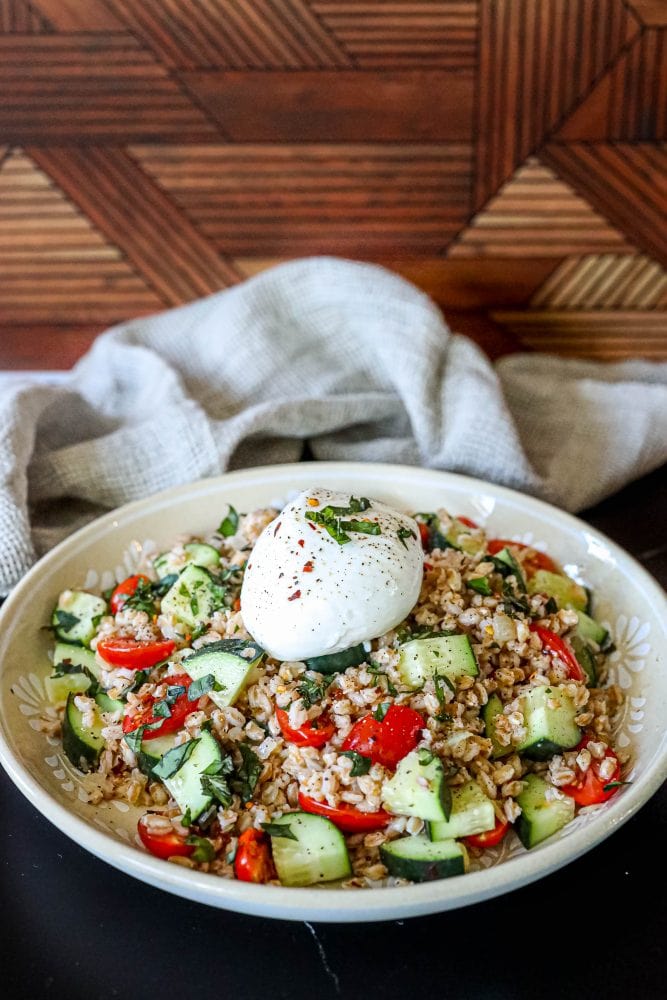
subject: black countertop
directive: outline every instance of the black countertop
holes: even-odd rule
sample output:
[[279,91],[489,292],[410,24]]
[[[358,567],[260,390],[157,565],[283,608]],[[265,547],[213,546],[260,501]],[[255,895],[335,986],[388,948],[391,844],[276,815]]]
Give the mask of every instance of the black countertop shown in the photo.
[[[188,998],[212,996],[233,1000],[324,1000],[361,997],[404,998],[414,994],[464,1000],[505,1000],[560,997],[568,990],[593,999],[666,997],[664,863],[667,836],[667,786],[663,788],[631,821],[588,855],[534,885],[473,907],[411,921],[353,925],[285,923],[237,915],[181,900],[123,875],[78,847],[35,811],[0,770],[3,856],[0,913],[0,994],[6,998],[67,998],[71,1000],[107,1000],[114,997]],[[662,469],[581,516],[621,544],[665,585],[667,581],[667,539],[663,536],[667,498],[667,469]]]

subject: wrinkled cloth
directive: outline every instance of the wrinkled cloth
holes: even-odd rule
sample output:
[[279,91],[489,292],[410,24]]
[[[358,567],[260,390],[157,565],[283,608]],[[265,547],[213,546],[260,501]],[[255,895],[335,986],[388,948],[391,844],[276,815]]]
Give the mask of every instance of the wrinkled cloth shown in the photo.
[[102,334],[63,385],[18,384],[2,390],[0,401],[0,593],[7,592],[41,553],[77,527],[106,510],[168,487],[236,468],[299,460],[306,440],[316,459],[404,463],[465,473],[537,495],[573,512],[592,504],[667,461],[667,364],[634,361],[615,364],[572,361],[534,354],[509,355],[494,366],[471,340],[451,333],[435,303],[409,283],[380,267],[324,257],[284,263],[238,286],[165,313],[125,323]]

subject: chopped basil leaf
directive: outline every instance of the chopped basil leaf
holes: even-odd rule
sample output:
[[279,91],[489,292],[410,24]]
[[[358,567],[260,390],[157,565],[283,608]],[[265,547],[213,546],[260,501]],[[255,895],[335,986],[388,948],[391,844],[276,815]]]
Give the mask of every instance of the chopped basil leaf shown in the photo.
[[146,681],[149,675],[149,671],[144,669],[142,670],[137,670],[131,684],[122,692],[121,697],[122,700],[127,700],[127,695],[132,692],[139,690]]
[[134,753],[139,753],[144,733],[144,731],[156,729],[162,726],[162,719],[152,723],[148,723],[140,726],[136,729],[123,735],[123,737],[127,745]]
[[136,588],[134,592],[126,598],[122,605],[123,609],[131,609],[144,612],[151,616],[155,613],[155,602],[154,585],[151,581],[145,580],[139,580]]
[[78,666],[73,665],[70,660],[66,660],[54,666],[53,677],[61,677],[67,674],[84,674],[91,682],[86,692],[87,696],[93,697],[99,692],[100,688],[98,680],[88,668],[82,665]]
[[333,675],[318,682],[311,678],[305,677],[301,683],[297,686],[297,691],[301,698],[305,709],[308,709],[321,700],[325,695],[328,687],[334,679]]
[[381,527],[378,523],[364,519],[362,520],[340,521],[340,528],[345,531],[350,531],[372,535],[381,535]]
[[455,687],[451,680],[445,675],[435,674],[433,678],[436,696],[440,705],[443,706],[446,702],[444,686],[448,687],[452,693],[455,693]]
[[239,514],[231,504],[229,506],[228,513],[219,526],[218,531],[223,537],[229,537],[233,536],[237,533],[239,521]]
[[195,862],[210,862],[215,859],[216,852],[210,840],[194,835],[190,835],[186,840],[186,844],[195,845],[195,850],[190,856]]
[[410,537],[414,539],[416,538],[415,533],[410,529],[404,527],[400,527],[397,532],[398,537],[405,549],[407,549],[407,545],[405,541],[406,538]]
[[69,631],[80,622],[80,618],[72,614],[61,609],[57,608],[54,613],[54,616],[57,622],[58,627],[64,631]]
[[388,710],[391,706],[391,702],[382,702],[376,709],[372,714],[377,721],[382,722]]
[[165,754],[153,769],[153,775],[162,780],[170,778],[179,770],[188,759],[199,741],[194,739],[175,747],[174,747]]
[[603,786],[603,792],[607,792],[619,787],[632,784],[632,781],[613,781]]
[[193,681],[188,688],[188,701],[195,701],[212,690],[221,690],[221,686],[216,680],[213,674],[207,674]]
[[260,776],[263,769],[263,764],[253,749],[246,743],[238,743],[237,748],[241,755],[242,760],[241,764],[236,766],[235,771],[236,778],[233,784],[234,790],[237,791],[244,803],[250,801]]
[[557,603],[553,597],[549,597],[545,605],[545,614],[556,614],[558,610],[558,607]]
[[298,838],[294,834],[288,824],[267,822],[261,824],[262,829],[272,837],[289,839],[296,841]]
[[201,788],[204,793],[210,795],[220,803],[225,808],[229,808],[232,803],[232,792],[226,777],[221,774],[212,775],[208,775],[204,773],[200,777]]
[[394,696],[398,693],[397,689],[390,679],[387,673],[381,670],[381,668],[376,664],[371,662],[367,668],[371,674],[374,674],[378,679],[383,677],[386,683],[387,692],[393,696]]
[[369,772],[371,765],[371,760],[355,751],[343,751],[340,755],[348,757],[352,760],[352,768],[349,774],[353,777],[364,775]]
[[193,823],[190,807],[187,807],[185,812],[182,816],[180,822],[182,826],[187,827],[191,826]]
[[169,706],[169,702],[165,699],[154,703],[152,707],[152,711],[153,715],[159,718],[169,718],[171,715],[171,710]]
[[479,578],[474,578],[467,581],[467,587],[484,596],[492,596],[492,590],[489,581],[487,577],[477,577]]

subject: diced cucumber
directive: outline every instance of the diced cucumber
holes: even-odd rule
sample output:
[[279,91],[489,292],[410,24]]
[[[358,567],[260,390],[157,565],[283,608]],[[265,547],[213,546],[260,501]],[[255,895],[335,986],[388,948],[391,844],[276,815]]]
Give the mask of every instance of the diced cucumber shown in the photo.
[[527,589],[529,594],[546,594],[554,599],[560,608],[573,608],[579,611],[585,611],[588,604],[588,597],[586,589],[567,576],[540,569],[535,572],[528,580]]
[[513,749],[512,745],[504,746],[497,740],[495,726],[495,720],[497,716],[503,713],[503,704],[500,698],[497,694],[492,694],[485,705],[481,708],[481,714],[485,729],[485,736],[492,741],[492,759],[498,759],[511,753]]
[[419,882],[440,879],[465,873],[467,866],[467,853],[464,846],[451,839],[433,842],[423,835],[404,837],[381,845],[380,850],[381,859],[391,875]]
[[460,634],[410,640],[401,647],[398,667],[402,681],[407,685],[414,687],[421,687],[427,679],[435,675],[446,676],[453,681],[462,675],[478,676],[478,668],[469,638],[466,634]]
[[94,712],[94,723],[92,727],[85,726],[83,722],[83,714],[75,703],[76,694],[72,692],[68,695],[62,724],[62,739],[64,752],[73,765],[82,771],[87,772],[97,767],[104,744],[104,740],[101,734],[105,724],[98,712]]
[[305,662],[308,669],[324,674],[332,674],[343,671],[350,667],[356,666],[367,660],[370,654],[365,648],[365,644],[361,643],[340,652],[307,659]]
[[593,688],[596,684],[597,678],[597,665],[594,654],[588,644],[579,634],[576,633],[568,637],[577,661],[583,670],[586,676],[587,685]]
[[207,569],[189,563],[163,598],[161,608],[163,614],[172,615],[187,626],[194,629],[206,623],[215,611],[223,607],[226,588],[215,581]]
[[107,612],[106,602],[101,598],[83,591],[65,590],[60,596],[52,615],[52,627],[57,638],[68,644],[79,646],[88,646],[95,633],[100,620]]
[[504,547],[493,557],[507,567],[510,572],[506,575],[514,575],[518,587],[522,592],[526,593],[526,583],[520,566],[508,547]]
[[491,800],[482,790],[476,781],[473,780],[451,790],[452,800],[450,817],[447,821],[427,822],[427,831],[429,838],[433,841],[449,840],[485,832],[494,828],[496,821],[495,811]]
[[482,532],[478,529],[472,529],[457,518],[454,518],[445,535],[445,539],[449,546],[456,548],[470,555],[475,555],[483,551],[485,544]]
[[518,752],[533,760],[545,760],[557,753],[574,747],[581,741],[581,731],[574,721],[578,711],[572,700],[561,686],[540,686],[531,689],[521,696],[520,702],[524,717],[524,723],[527,731],[525,737],[517,747]]
[[528,774],[524,779],[525,787],[515,800],[522,810],[515,827],[516,831],[525,848],[530,849],[550,837],[573,819],[575,814],[575,800],[567,795],[562,798],[547,798],[547,790],[552,787],[541,777],[535,774]]
[[[330,820],[320,816],[303,812],[291,812],[271,821],[271,842],[273,858],[280,881],[283,885],[292,887],[305,886],[350,877],[352,871],[344,836]],[[286,828],[287,836],[279,836],[274,830],[281,826]]]
[[95,696],[96,704],[101,712],[112,714],[117,713],[123,713],[125,707],[123,702],[120,700],[111,698],[105,691],[99,691]]
[[484,577],[478,577],[472,578],[466,581],[466,586],[482,596],[491,596],[493,592],[489,580],[485,575]]
[[79,646],[67,643],[59,642],[55,645],[53,661],[56,672],[59,665],[64,664],[71,667],[84,667],[91,672],[96,679],[100,681],[101,675],[101,670],[95,654],[92,650]]
[[92,683],[91,679],[86,674],[80,673],[66,673],[68,674],[55,675],[46,677],[44,681],[45,690],[49,701],[53,704],[57,704],[63,701],[66,701],[70,693],[76,694],[86,692]]
[[244,689],[265,654],[263,650],[254,642],[242,639],[224,639],[201,647],[198,651],[182,661],[182,666],[193,680],[198,680],[208,675],[212,675],[216,686],[207,692],[209,696],[220,709],[232,705]]
[[142,772],[150,776],[154,768],[165,754],[174,747],[176,734],[171,733],[164,736],[154,738],[149,740],[143,739],[137,754],[137,762],[139,767]]
[[190,542],[183,546],[185,556],[176,556],[170,552],[165,552],[156,557],[153,564],[155,571],[161,579],[172,574],[179,574],[186,564],[192,564],[205,568],[213,568],[220,565],[220,555],[214,547],[206,543],[196,542]]
[[587,614],[578,610],[578,622],[576,630],[577,634],[586,642],[591,641],[597,644],[600,648],[604,648],[608,644],[609,638],[609,633],[605,628]]
[[200,737],[194,741],[195,745],[189,756],[178,770],[170,777],[161,779],[183,813],[189,811],[190,818],[193,822],[213,801],[212,796],[202,790],[201,777],[206,772],[213,773],[221,765],[222,757],[219,744],[210,732],[204,730]]
[[424,820],[437,821],[447,820],[450,816],[452,801],[452,793],[446,782],[442,762],[428,750],[416,749],[405,756],[399,763],[395,774],[383,784],[383,805],[392,814],[414,816]]

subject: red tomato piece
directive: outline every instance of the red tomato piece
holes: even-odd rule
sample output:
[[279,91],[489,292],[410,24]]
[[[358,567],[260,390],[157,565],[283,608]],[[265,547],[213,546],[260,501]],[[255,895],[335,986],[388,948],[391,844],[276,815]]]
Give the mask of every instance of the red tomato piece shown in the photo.
[[478,525],[471,519],[465,516],[457,515],[457,520],[463,524],[471,529],[477,529]]
[[185,838],[173,830],[166,833],[152,833],[146,825],[146,817],[142,816],[138,822],[137,828],[139,837],[147,850],[155,856],[165,860],[173,856],[189,856],[195,851],[195,845],[187,844]]
[[304,746],[321,747],[331,739],[335,731],[335,726],[325,713],[318,718],[307,722],[298,729],[292,729],[289,724],[289,714],[284,710],[276,707],[276,717],[283,735],[287,741],[297,746]]
[[544,648],[559,659],[567,666],[569,679],[577,681],[585,681],[585,674],[574,654],[566,644],[564,640],[551,630],[536,624],[531,624],[529,629],[538,635],[542,642]]
[[180,695],[170,707],[171,715],[165,718],[153,715],[153,706],[160,700],[151,695],[147,703],[137,712],[130,715],[126,714],[123,719],[123,732],[128,733],[134,731],[140,726],[160,721],[161,725],[153,729],[147,729],[141,737],[145,740],[151,740],[182,729],[187,715],[196,710],[196,703],[189,700],[187,689],[192,680],[188,674],[165,677],[164,682],[171,686],[184,686],[186,691]]
[[117,585],[111,595],[110,602],[110,607],[112,614],[116,614],[121,610],[127,599],[135,593],[141,581],[150,582],[149,578],[142,574],[137,574],[129,577]]
[[467,844],[473,847],[482,849],[497,845],[505,836],[510,826],[509,822],[496,817],[496,822],[495,827],[491,830],[463,838]]
[[428,525],[422,522],[418,522],[418,526],[422,545],[423,549],[427,552],[431,550],[430,537],[430,531]]
[[371,813],[365,813],[348,803],[342,803],[335,807],[330,806],[325,802],[317,801],[299,791],[298,801],[300,808],[306,812],[323,816],[331,820],[341,831],[350,833],[361,832],[367,832],[383,828],[392,820],[392,815],[382,810]]
[[367,715],[355,723],[343,744],[343,751],[354,751],[368,758],[374,763],[379,763],[390,769],[395,769],[399,761],[415,748],[419,740],[419,734],[425,726],[424,718],[416,711],[404,705],[390,705],[381,723],[371,715]]
[[99,640],[97,651],[103,659],[114,666],[120,666],[136,670],[151,667],[168,658],[176,648],[176,644],[172,640],[152,641],[141,641],[128,638],[116,637]]
[[[605,779],[601,778],[599,772],[602,761],[592,758],[589,768],[584,772],[580,771],[578,780],[570,786],[562,786],[561,790],[572,797],[581,806],[587,806],[605,802],[619,790],[618,784],[611,788],[607,786],[620,780],[621,766],[617,756],[611,748],[607,747],[603,759],[613,759],[615,763],[614,769],[611,776]],[[586,735],[582,740],[577,749],[585,748],[594,738]]]
[[546,554],[533,549],[529,546],[522,543],[506,539],[492,539],[487,542],[487,550],[490,555],[495,555],[504,548],[511,547],[524,551],[529,551],[529,555],[522,560],[523,567],[528,576],[532,576],[539,568],[553,573],[559,574],[560,570],[556,563]]
[[257,883],[265,883],[276,877],[268,837],[260,831],[250,828],[240,835],[234,862],[234,870],[236,878],[241,881]]

